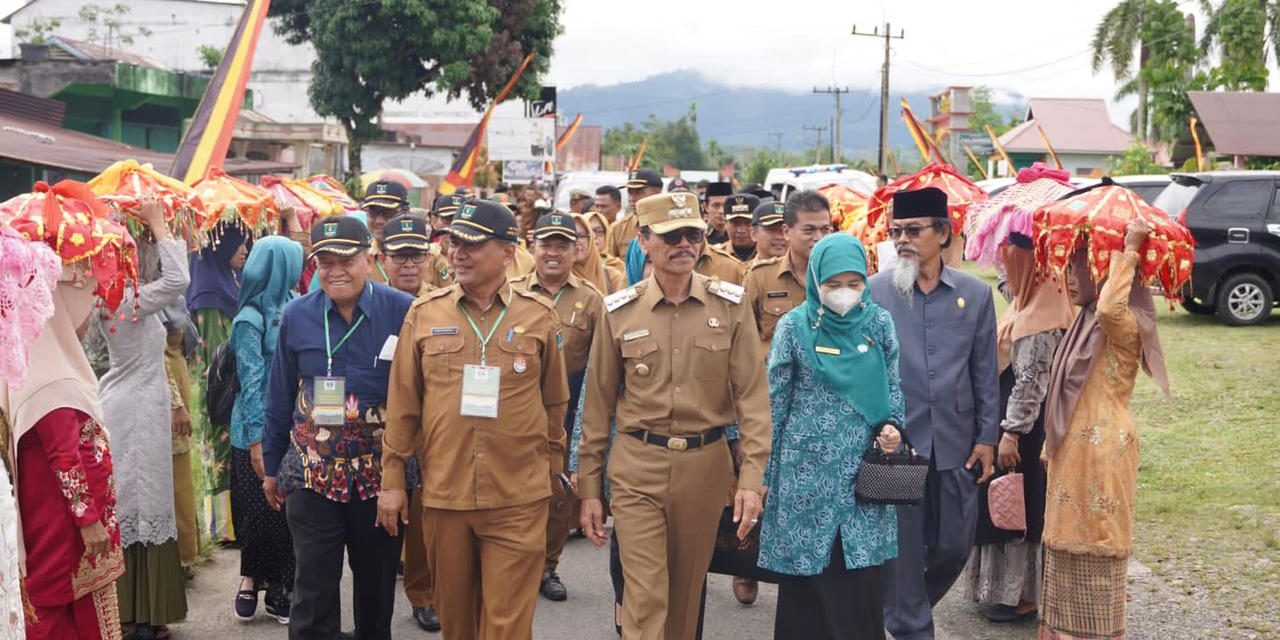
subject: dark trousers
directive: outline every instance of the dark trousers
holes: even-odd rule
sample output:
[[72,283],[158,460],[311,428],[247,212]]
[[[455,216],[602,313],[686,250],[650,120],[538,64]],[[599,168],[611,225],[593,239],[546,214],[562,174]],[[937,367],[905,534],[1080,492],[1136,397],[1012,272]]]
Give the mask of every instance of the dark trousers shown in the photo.
[[344,547],[353,575],[353,594],[355,633],[356,640],[390,640],[397,571],[402,541],[376,526],[377,499],[353,500],[346,503],[332,501],[310,490],[297,490],[288,495],[286,503],[287,517],[292,536],[297,569],[289,629],[289,640],[336,640],[340,631],[340,587]]
[[962,572],[968,560],[976,531],[979,487],[974,483],[974,475],[962,468],[940,471],[930,464],[924,499],[918,506],[897,506],[899,556],[885,564],[881,576],[883,587],[885,628],[898,640],[932,640],[934,636],[932,609],[945,595]]
[[774,640],[883,640],[884,636],[880,574],[881,566],[874,566],[852,570],[846,568],[841,537],[837,533],[828,565],[819,575],[792,578],[779,582],[774,632]]

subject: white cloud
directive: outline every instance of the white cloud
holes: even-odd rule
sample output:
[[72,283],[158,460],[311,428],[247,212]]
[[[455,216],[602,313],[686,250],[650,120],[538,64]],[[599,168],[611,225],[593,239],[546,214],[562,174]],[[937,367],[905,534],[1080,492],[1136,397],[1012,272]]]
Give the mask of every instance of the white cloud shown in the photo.
[[[937,0],[879,0],[851,2],[834,0],[742,0],[738,1],[654,0],[636,5],[591,0],[565,0],[564,33],[557,41],[548,82],[565,87],[587,84],[605,85],[637,80],[664,71],[690,68],[734,86],[764,86],[806,91],[817,85],[839,84],[858,89],[879,89],[883,40],[850,35],[855,22],[861,32],[889,21],[895,34],[902,29],[907,37],[892,42],[891,85],[897,91],[935,90],[950,85],[988,85],[998,89],[997,95],[1017,94],[1026,97],[1094,97],[1112,100],[1116,84],[1109,68],[1093,74],[1088,49],[1096,25],[1116,0],[1076,0],[1070,3],[1028,2],[1024,0],[945,1]],[[1112,104],[1112,117],[1118,121],[1127,120],[1132,103]],[[1196,9],[1194,0],[1181,2],[1184,12]]]

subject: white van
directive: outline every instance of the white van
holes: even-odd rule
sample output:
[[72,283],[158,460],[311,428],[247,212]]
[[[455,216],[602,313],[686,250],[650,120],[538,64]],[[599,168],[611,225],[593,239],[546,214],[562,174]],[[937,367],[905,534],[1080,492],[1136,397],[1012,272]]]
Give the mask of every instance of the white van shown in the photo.
[[766,177],[764,187],[773,192],[778,199],[784,201],[793,191],[817,189],[831,185],[846,186],[869,195],[874,192],[876,180],[874,176],[868,173],[852,169],[843,164],[832,164],[828,165],[814,165],[799,167],[770,169]]

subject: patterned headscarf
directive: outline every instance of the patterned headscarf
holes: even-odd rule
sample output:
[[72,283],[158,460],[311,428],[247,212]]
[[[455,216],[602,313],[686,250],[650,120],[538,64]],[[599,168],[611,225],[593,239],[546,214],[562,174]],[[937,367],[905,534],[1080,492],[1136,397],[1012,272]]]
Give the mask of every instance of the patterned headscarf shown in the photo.
[[0,381],[17,388],[22,387],[26,379],[30,347],[54,313],[53,293],[62,270],[61,260],[46,244],[29,241],[8,226],[0,225]]

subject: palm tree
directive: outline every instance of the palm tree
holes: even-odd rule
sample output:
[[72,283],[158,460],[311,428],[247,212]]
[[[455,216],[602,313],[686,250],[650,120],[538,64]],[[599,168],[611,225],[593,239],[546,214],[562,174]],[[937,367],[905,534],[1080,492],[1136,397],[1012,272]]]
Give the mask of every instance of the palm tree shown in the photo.
[[1147,66],[1150,54],[1147,40],[1146,19],[1152,0],[1123,0],[1104,15],[1096,30],[1091,44],[1093,73],[1097,74],[1106,66],[1110,66],[1118,83],[1127,84],[1136,77],[1137,83],[1135,90],[1138,100],[1135,123],[1135,132],[1141,140],[1148,140],[1148,110],[1149,88],[1146,78],[1134,70],[1134,53],[1137,49],[1137,71]]
[[1219,85],[1231,90],[1248,89],[1262,91],[1266,89],[1268,71],[1266,66],[1268,54],[1272,54],[1280,62],[1280,0],[1224,0],[1215,8],[1209,0],[1200,0],[1200,9],[1208,18],[1200,43],[1201,51],[1206,54],[1216,49],[1220,57],[1214,76]]

